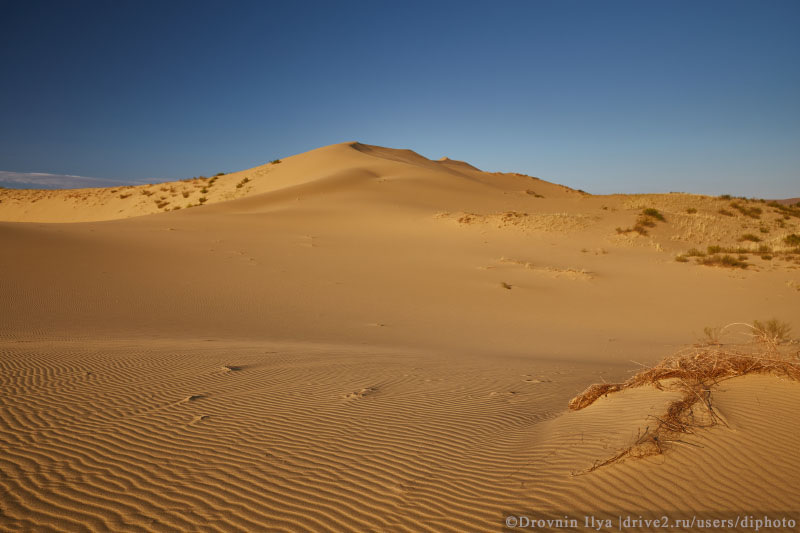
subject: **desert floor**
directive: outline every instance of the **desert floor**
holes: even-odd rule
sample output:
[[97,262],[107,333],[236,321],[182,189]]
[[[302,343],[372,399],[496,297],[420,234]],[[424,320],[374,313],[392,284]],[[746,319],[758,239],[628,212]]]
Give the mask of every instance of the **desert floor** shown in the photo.
[[[412,152],[344,142],[243,172],[149,186],[53,191],[0,191],[0,531],[175,531],[502,531],[507,515],[580,518],[580,527],[551,529],[585,531],[584,515],[614,519],[623,514],[652,519],[762,515],[800,519],[800,458],[800,383],[768,373],[727,380],[714,387],[714,406],[726,422],[688,434],[659,454],[586,470],[629,445],[659,417],[676,392],[648,386],[607,395],[582,411],[568,411],[568,401],[592,383],[617,382],[681,349],[707,341],[703,329],[776,317],[800,329],[800,254],[785,239],[800,232],[800,210],[756,201],[680,194],[595,196],[524,175],[483,172],[461,161],[427,159]],[[721,253],[676,262],[676,256],[719,245],[747,269],[697,264]],[[751,341],[747,326],[731,326],[720,340],[733,346]],[[656,209],[665,219],[641,217],[644,209]],[[792,358],[799,347],[787,343],[781,353]]]

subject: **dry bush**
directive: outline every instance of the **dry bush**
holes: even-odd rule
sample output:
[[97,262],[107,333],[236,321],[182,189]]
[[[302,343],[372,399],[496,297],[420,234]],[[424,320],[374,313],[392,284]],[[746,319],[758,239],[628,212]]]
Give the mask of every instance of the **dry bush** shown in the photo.
[[788,340],[791,327],[786,323],[773,319],[764,323],[757,321],[752,324],[740,324],[751,329],[753,337],[757,342],[755,349],[745,350],[726,348],[719,342],[719,335],[734,324],[721,328],[704,328],[709,342],[667,357],[653,367],[645,368],[624,382],[612,384],[593,384],[571,400],[568,407],[572,410],[579,410],[589,406],[599,398],[618,391],[649,385],[662,389],[678,390],[683,397],[670,403],[665,413],[629,446],[608,459],[596,462],[589,468],[578,474],[584,474],[626,458],[639,457],[664,453],[670,442],[679,442],[682,435],[694,433],[697,429],[725,423],[715,410],[712,403],[712,387],[727,379],[752,374],[774,374],[800,382],[800,357],[792,358],[780,352],[777,345]]

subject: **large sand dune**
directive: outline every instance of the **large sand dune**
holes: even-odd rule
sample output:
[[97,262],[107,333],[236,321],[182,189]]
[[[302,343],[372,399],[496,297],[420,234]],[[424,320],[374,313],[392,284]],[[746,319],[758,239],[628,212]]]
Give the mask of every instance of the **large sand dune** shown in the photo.
[[[703,327],[777,317],[800,326],[800,257],[785,238],[800,231],[794,211],[757,202],[677,194],[595,196],[524,175],[489,173],[453,159],[429,160],[413,152],[346,142],[212,179],[123,188],[56,191],[0,191],[0,531],[499,531],[507,514],[615,516],[624,511],[647,517],[767,512],[800,519],[800,464],[794,452],[800,432],[800,384],[769,375],[740,377],[721,384],[714,397],[729,424],[698,431],[663,455],[616,463],[584,475],[574,475],[625,446],[662,411],[673,393],[647,388],[611,395],[581,412],[566,412],[567,401],[593,381],[623,381],[638,364],[650,364],[702,336]],[[732,248],[748,268],[723,268],[676,261],[676,255],[709,246]],[[664,216],[637,231],[632,230],[649,207]],[[746,341],[733,328],[731,342]]]

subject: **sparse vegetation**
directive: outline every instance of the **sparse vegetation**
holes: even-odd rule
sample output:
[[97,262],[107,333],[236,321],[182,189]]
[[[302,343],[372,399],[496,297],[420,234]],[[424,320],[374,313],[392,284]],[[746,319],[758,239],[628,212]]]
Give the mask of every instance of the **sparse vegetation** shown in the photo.
[[206,197],[202,197],[198,199],[198,201],[200,204],[204,204],[207,200],[207,198]]
[[788,206],[773,201],[766,204],[766,205],[773,208],[774,213],[782,214],[784,219],[788,220],[792,217],[800,218],[800,208],[797,204]]
[[544,198],[544,196],[539,194],[536,191],[529,189],[527,191],[526,189],[526,194],[530,195],[536,198]]
[[733,217],[734,215],[732,212],[727,210],[723,208],[722,208],[718,210],[718,213],[723,215],[726,216]]
[[729,200],[732,198],[731,195],[727,194],[724,194],[719,196],[719,198],[723,200]]
[[689,260],[686,255],[679,255],[674,259],[678,262],[688,262]]
[[733,256],[728,254],[725,254],[721,256],[715,255],[708,256],[698,260],[699,264],[706,266],[716,266],[730,268],[736,268],[747,269],[749,265],[748,263],[738,259]]
[[276,159],[271,161],[271,165],[272,163],[273,165],[282,163],[282,160],[278,159]]
[[759,207],[749,207],[738,202],[731,202],[731,206],[745,216],[756,219],[759,219],[762,213],[762,209]]
[[236,188],[242,188],[245,184],[249,182],[250,180],[249,178],[245,177],[238,183],[237,182]]
[[755,242],[759,242],[762,240],[757,236],[753,234],[749,233],[743,235],[738,239],[740,242],[747,241]]
[[121,199],[125,199],[131,196],[131,194],[129,193],[127,194],[120,194],[119,197]]
[[186,191],[182,192],[183,199],[184,198],[188,198],[190,194],[190,192]]
[[664,222],[666,221],[665,217],[658,210],[654,208],[647,208],[642,211],[642,216],[648,217]]
[[800,246],[800,235],[796,234],[790,234],[784,238],[784,243],[788,246]]
[[618,234],[624,234],[632,232],[635,232],[641,235],[648,235],[648,230],[645,228],[652,228],[656,226],[656,222],[659,221],[665,222],[666,220],[664,216],[657,210],[653,208],[646,208],[639,215],[634,226],[630,228],[624,229],[620,227],[615,228]]
[[147,196],[150,196],[154,194],[154,191],[146,190],[148,189],[144,189],[140,191],[140,194]]
[[691,208],[687,208],[686,212],[689,214],[693,214],[697,213],[697,209],[693,207],[689,207]]

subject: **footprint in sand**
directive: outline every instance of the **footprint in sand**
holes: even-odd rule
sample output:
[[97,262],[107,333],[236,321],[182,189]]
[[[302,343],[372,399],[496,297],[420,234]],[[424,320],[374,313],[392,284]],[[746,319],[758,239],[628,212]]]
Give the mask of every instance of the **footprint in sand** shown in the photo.
[[200,415],[193,417],[193,419],[189,422],[188,426],[193,426],[203,421],[208,419],[210,415]]
[[378,390],[377,388],[373,387],[366,387],[368,388],[363,388],[359,391],[351,392],[343,396],[346,399],[362,399],[370,395]]
[[207,395],[201,394],[197,394],[195,395],[191,395],[184,398],[175,403],[174,405],[180,405],[196,401],[207,397]]

